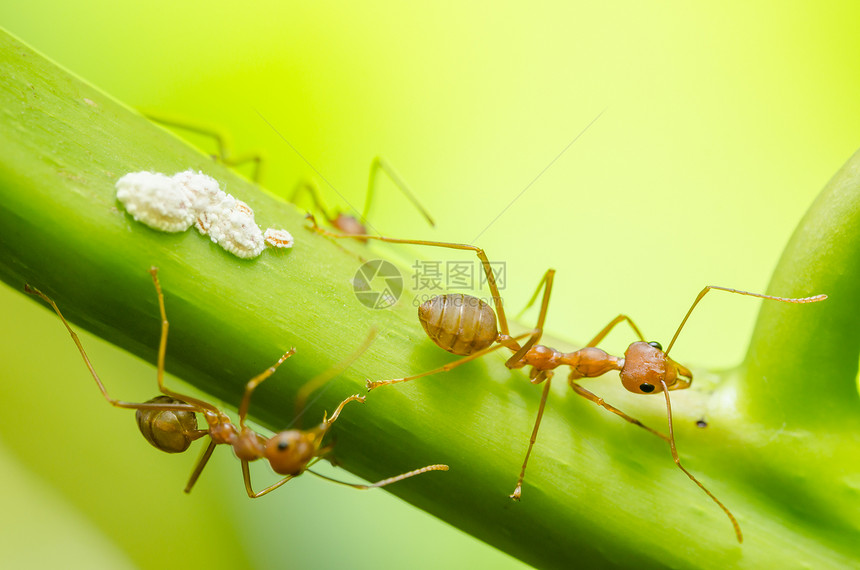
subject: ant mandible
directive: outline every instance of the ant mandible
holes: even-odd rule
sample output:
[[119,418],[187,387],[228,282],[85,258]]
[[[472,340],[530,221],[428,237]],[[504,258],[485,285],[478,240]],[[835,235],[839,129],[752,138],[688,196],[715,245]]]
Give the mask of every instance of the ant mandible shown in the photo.
[[[463,294],[446,294],[433,297],[418,308],[419,319],[428,336],[442,349],[465,357],[435,369],[411,376],[382,381],[367,381],[368,391],[380,386],[403,382],[450,370],[500,348],[507,348],[514,353],[504,364],[510,369],[530,367],[529,376],[532,385],[545,382],[527,451],[514,492],[509,497],[520,500],[526,467],[537,436],[555,369],[560,366],[570,366],[568,382],[574,392],[601,407],[667,441],[675,464],[720,507],[732,523],[739,543],[744,539],[739,524],[729,509],[681,464],[675,441],[669,391],[690,388],[693,377],[689,369],[669,358],[668,354],[695,307],[709,291],[714,290],[789,303],[811,303],[827,299],[826,295],[798,298],[777,297],[716,286],[707,286],[698,294],[665,350],[658,342],[648,342],[631,318],[623,314],[617,316],[582,349],[566,353],[538,344],[542,334],[555,272],[552,268],[545,273],[527,307],[532,305],[543,287],[542,303],[535,328],[516,336],[511,336],[494,274],[488,258],[482,249],[472,245],[443,242],[391,238],[380,236],[345,236],[326,231],[312,221],[314,231],[335,238],[373,239],[389,243],[422,245],[474,252],[481,262],[492,296],[495,309],[476,297]],[[601,376],[613,370],[619,371],[623,387],[634,394],[664,394],[668,424],[668,436],[650,428],[578,384],[576,380]],[[613,328],[626,321],[639,339],[628,347],[623,357],[616,357],[596,347]]]
[[[155,447],[168,453],[178,453],[187,450],[192,442],[207,435],[211,438],[197,463],[184,490],[190,492],[208,461],[217,444],[228,444],[241,462],[245,487],[249,497],[258,498],[280,487],[293,478],[307,471],[325,479],[359,489],[381,487],[429,471],[448,471],[448,465],[431,465],[370,484],[355,484],[332,479],[308,469],[332,450],[331,445],[323,446],[323,439],[347,403],[352,401],[365,402],[365,396],[351,395],[341,402],[329,418],[326,414],[321,424],[309,430],[292,429],[280,432],[268,438],[254,431],[245,424],[251,396],[256,387],[273,374],[284,361],[295,353],[295,348],[290,349],[273,365],[247,382],[239,410],[239,426],[235,425],[225,413],[210,403],[178,393],[165,387],[163,380],[168,328],[163,295],[157,275],[157,267],[150,270],[158,298],[162,325],[158,355],[157,382],[161,395],[143,403],[126,402],[110,397],[89,359],[78,337],[53,300],[37,289],[25,284],[25,292],[39,297],[50,304],[69,332],[94,380],[107,402],[116,407],[136,410],[136,419],[143,437]],[[249,462],[266,458],[274,472],[285,477],[257,493],[252,489]],[[198,429],[196,413],[202,414],[207,422],[207,429]],[[373,339],[371,334],[363,348]],[[311,380],[309,384],[316,386],[318,382]]]

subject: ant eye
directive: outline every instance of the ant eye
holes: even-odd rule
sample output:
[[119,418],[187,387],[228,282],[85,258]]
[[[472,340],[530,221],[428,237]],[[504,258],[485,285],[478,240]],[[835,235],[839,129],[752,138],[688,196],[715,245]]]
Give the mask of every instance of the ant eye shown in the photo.
[[641,383],[639,387],[640,391],[641,391],[645,393],[650,393],[654,391],[655,387],[654,385],[647,383]]
[[650,341],[652,342],[647,343],[651,346],[657,349],[662,351],[662,346],[659,342],[655,341]]
[[283,439],[279,441],[277,446],[279,451],[283,451],[289,448],[289,441],[285,439]]

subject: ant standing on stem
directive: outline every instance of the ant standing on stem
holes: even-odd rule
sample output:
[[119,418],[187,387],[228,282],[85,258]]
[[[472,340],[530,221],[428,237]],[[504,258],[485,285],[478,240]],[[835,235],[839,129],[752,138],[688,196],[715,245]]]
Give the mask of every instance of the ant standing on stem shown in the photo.
[[[675,442],[669,391],[690,388],[693,373],[667,356],[694,308],[709,291],[715,290],[789,303],[810,303],[825,300],[826,295],[798,298],[777,297],[715,286],[706,286],[695,299],[665,351],[658,342],[648,342],[633,321],[625,314],[618,315],[582,349],[567,354],[537,343],[542,335],[555,272],[554,268],[546,271],[526,309],[532,305],[543,287],[541,307],[534,330],[511,337],[499,292],[489,260],[482,249],[466,244],[391,238],[379,236],[345,236],[326,231],[315,224],[311,218],[314,231],[335,238],[373,239],[389,243],[422,245],[475,252],[482,264],[493,299],[495,310],[478,298],[463,294],[446,294],[433,297],[418,308],[419,319],[428,336],[442,349],[465,357],[432,370],[411,376],[381,381],[367,381],[368,390],[450,370],[500,348],[510,349],[514,353],[504,364],[511,369],[529,367],[530,382],[534,384],[545,382],[534,426],[516,486],[510,498],[520,500],[526,467],[536,439],[555,369],[561,366],[570,366],[568,384],[574,392],[601,407],[667,441],[675,464],[722,509],[732,523],[739,543],[744,539],[739,524],[729,509],[681,464]],[[622,384],[629,391],[636,394],[664,394],[669,436],[648,427],[578,384],[576,380],[601,376],[613,370],[619,371]],[[615,326],[626,321],[639,339],[628,347],[623,357],[616,357],[596,347]]]
[[[308,469],[332,450],[332,445],[323,446],[323,439],[347,403],[354,401],[365,402],[365,396],[351,395],[341,402],[330,417],[326,415],[321,424],[309,430],[294,429],[283,431],[267,438],[246,426],[245,422],[253,390],[274,373],[283,362],[295,353],[295,349],[290,349],[272,366],[247,382],[239,410],[239,426],[235,425],[225,413],[213,405],[199,399],[177,393],[165,387],[163,381],[168,327],[163,296],[155,267],[150,270],[158,298],[162,324],[158,355],[157,380],[161,395],[143,403],[127,402],[111,398],[94,369],[77,335],[63,316],[55,302],[37,289],[25,284],[25,292],[39,297],[51,305],[69,332],[104,398],[112,405],[120,408],[135,409],[138,426],[145,439],[156,448],[169,453],[178,453],[187,450],[192,441],[208,435],[210,440],[194,469],[185,488],[186,493],[190,492],[218,443],[230,445],[241,463],[245,487],[249,497],[258,498],[278,488],[293,478],[307,471],[325,479],[359,489],[381,487],[429,471],[448,471],[448,465],[431,465],[370,484],[356,484],[335,480]],[[266,458],[272,469],[284,478],[258,492],[253,491],[250,475],[249,462]],[[202,414],[207,422],[207,429],[198,429],[196,413]],[[375,334],[373,331],[353,360],[367,347]],[[308,384],[314,386],[320,385],[314,378]]]

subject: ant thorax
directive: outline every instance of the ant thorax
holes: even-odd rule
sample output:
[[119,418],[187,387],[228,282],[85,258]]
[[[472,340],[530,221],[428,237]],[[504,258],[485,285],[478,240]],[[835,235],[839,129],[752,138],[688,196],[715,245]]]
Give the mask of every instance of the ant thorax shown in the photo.
[[592,378],[600,376],[614,370],[620,370],[624,364],[624,359],[616,357],[597,347],[586,347],[570,353],[563,354],[560,360],[560,365],[567,365],[571,367],[571,371],[569,375],[569,380],[574,380],[582,378]]
[[209,410],[203,410],[204,416],[209,426],[209,435],[216,444],[231,444],[239,435],[237,429],[231,422],[228,417],[213,412]]
[[552,348],[539,344],[530,348],[522,358],[521,363],[519,367],[530,366],[535,370],[552,370],[563,364],[562,360],[566,354]]

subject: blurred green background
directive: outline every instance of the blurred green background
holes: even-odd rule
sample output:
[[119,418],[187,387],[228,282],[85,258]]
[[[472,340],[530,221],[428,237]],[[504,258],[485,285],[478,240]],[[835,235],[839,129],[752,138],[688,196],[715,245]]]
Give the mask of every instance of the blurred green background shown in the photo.
[[[362,205],[369,160],[381,153],[401,172],[439,222],[435,230],[424,227],[413,210],[390,186],[382,185],[370,219],[377,230],[391,236],[476,242],[507,265],[506,303],[521,308],[547,266],[559,269],[547,329],[572,341],[585,341],[620,311],[632,315],[648,336],[668,340],[696,293],[707,283],[762,292],[791,230],[824,183],[860,145],[860,36],[855,32],[860,10],[854,2],[723,2],[719,7],[676,2],[434,4],[426,7],[401,3],[167,2],[39,1],[0,4],[0,24],[59,63],[131,106],[217,125],[232,134],[236,150],[263,148],[270,159],[264,185],[285,196],[301,176],[317,177],[283,139],[290,142],[335,188],[317,179],[329,206]],[[270,566],[325,568],[523,566],[380,491],[361,493],[305,476],[261,501],[246,499],[237,462],[221,449],[190,497],[181,492],[194,458],[161,455],[141,441],[129,413],[104,404],[68,337],[52,315],[5,285],[0,292],[3,321],[0,343],[5,404],[0,419],[3,521],[0,525],[2,566],[40,567],[48,563],[91,567]],[[700,366],[728,367],[741,359],[758,305],[754,300],[713,296],[697,311],[673,355]],[[91,358],[115,396],[131,400],[151,397],[155,369],[84,334]],[[595,123],[535,182],[536,178],[598,114]],[[624,332],[609,338],[608,348],[621,351],[629,340]]]

